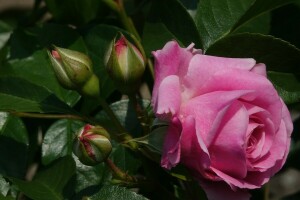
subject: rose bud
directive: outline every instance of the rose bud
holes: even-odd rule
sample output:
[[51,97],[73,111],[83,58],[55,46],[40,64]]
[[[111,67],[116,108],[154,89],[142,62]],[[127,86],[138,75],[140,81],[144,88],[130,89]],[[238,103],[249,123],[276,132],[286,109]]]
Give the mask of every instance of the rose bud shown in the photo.
[[103,127],[99,126],[94,126],[87,124],[81,129],[80,130],[77,137],[74,142],[73,147],[73,151],[74,153],[79,159],[83,164],[91,166],[98,164],[104,161],[109,155],[112,149],[112,146],[109,139],[109,135],[105,129]]
[[56,76],[59,82],[63,87],[67,89],[76,90],[83,95],[92,96],[99,96],[99,81],[97,77],[93,72],[92,63],[88,56],[80,52],[75,51],[54,46],[54,50],[51,51],[51,53],[48,51],[49,56]]
[[118,40],[114,39],[112,43],[108,53],[107,70],[111,77],[114,81],[116,86],[122,93],[126,94],[130,94],[135,92],[138,88],[139,83],[145,69],[145,64],[144,59],[140,51],[132,44],[122,35]]

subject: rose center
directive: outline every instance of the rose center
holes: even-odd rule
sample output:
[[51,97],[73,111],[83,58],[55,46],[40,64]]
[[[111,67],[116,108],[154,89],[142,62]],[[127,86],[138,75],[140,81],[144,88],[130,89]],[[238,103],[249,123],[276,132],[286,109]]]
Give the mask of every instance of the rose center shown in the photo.
[[261,125],[259,126],[258,126],[253,130],[248,139],[247,144],[246,152],[249,154],[253,152],[256,148],[259,142],[263,136],[263,132],[262,125]]

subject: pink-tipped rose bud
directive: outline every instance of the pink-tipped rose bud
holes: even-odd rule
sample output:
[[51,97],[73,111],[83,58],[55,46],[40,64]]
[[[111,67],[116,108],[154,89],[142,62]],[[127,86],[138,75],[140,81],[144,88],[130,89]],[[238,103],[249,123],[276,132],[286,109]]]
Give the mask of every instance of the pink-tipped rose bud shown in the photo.
[[107,70],[111,77],[114,81],[117,88],[123,93],[128,94],[135,92],[138,88],[139,83],[145,69],[145,64],[144,59],[140,51],[132,44],[131,44],[122,34],[118,40],[114,39],[112,43],[108,53]]
[[74,142],[73,149],[74,154],[76,155],[83,164],[91,166],[98,164],[104,161],[109,155],[112,149],[112,146],[109,139],[109,135],[105,129],[103,127],[99,126],[94,126],[87,124],[81,129],[80,130],[78,135]]
[[56,47],[54,45],[54,50],[48,52],[49,57],[51,61],[53,69],[57,78],[59,82],[63,87],[67,89],[76,90],[80,93],[84,95],[91,96],[95,96],[93,97],[99,96],[99,81],[97,77],[93,72],[92,67],[92,63],[88,56],[80,52],[75,51],[67,49]]

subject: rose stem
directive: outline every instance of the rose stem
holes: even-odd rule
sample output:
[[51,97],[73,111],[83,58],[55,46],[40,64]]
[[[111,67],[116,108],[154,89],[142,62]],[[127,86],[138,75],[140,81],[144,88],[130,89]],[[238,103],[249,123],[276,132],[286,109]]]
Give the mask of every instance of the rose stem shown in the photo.
[[132,136],[128,134],[124,127],[121,125],[120,121],[119,121],[114,113],[106,102],[106,101],[99,97],[98,100],[100,104],[106,113],[112,121],[116,127],[119,132],[116,136],[116,138],[119,142],[128,144],[128,145],[132,150],[136,150],[137,148],[138,147],[136,142],[132,141]]
[[137,182],[137,179],[131,176],[124,172],[114,164],[112,160],[108,158],[105,162],[110,169],[113,173],[115,176],[116,177],[126,182],[130,182],[134,183]]
[[10,114],[11,114],[18,117],[38,118],[47,119],[68,119],[84,121],[93,124],[97,124],[97,122],[96,121],[85,116],[83,117],[77,115],[63,114],[51,114],[35,113],[17,112],[10,112]]
[[128,94],[129,100],[129,101],[133,107],[137,115],[137,117],[143,129],[143,133],[144,135],[149,134],[150,130],[149,129],[148,118],[147,114],[143,109],[139,103],[136,96],[137,95],[131,94],[129,96]]

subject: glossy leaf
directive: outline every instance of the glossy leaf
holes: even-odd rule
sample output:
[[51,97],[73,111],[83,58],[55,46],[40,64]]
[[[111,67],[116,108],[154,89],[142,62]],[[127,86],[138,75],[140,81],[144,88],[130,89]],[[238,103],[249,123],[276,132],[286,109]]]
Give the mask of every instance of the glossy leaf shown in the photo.
[[14,178],[11,178],[12,182],[17,185],[20,190],[27,196],[35,200],[63,200],[62,192],[66,184],[69,180],[75,173],[75,163],[71,157],[66,157],[62,158],[53,164],[43,171],[39,172],[34,179],[34,180],[29,182]]
[[4,112],[0,112],[0,150],[1,154],[0,159],[0,173],[6,176],[23,177],[25,173],[27,165],[27,155],[29,142],[28,139],[27,131],[23,123],[20,119],[9,114]]
[[162,0],[160,1],[153,1],[152,7],[145,25],[143,33],[143,44],[145,48],[146,54],[149,56],[152,51],[162,48],[166,42],[170,40],[175,39],[179,42],[184,46],[188,46],[192,43],[195,43],[197,48],[201,48],[201,43],[199,35],[195,24],[193,20],[182,4],[177,0]]
[[234,30],[233,33],[254,33],[269,34],[271,27],[271,13],[266,13],[262,15],[261,15],[246,23]]
[[96,0],[85,1],[71,0],[65,0],[63,4],[60,0],[46,0],[45,2],[49,10],[53,16],[56,20],[61,21],[67,23],[79,24],[83,24],[88,22],[97,17],[97,15],[102,13],[105,12],[103,6],[100,1]]
[[88,166],[83,164],[79,161],[77,157],[74,156],[74,160],[76,161],[76,178],[73,182],[69,183],[71,184],[75,187],[74,190],[76,193],[76,197],[81,199],[82,197],[87,195],[90,193],[95,193],[97,190],[100,184],[104,184],[109,182],[111,180],[112,176],[110,170],[111,169],[108,169],[104,163],[94,166]]
[[270,72],[269,71],[268,76],[274,85],[279,94],[282,98],[286,104],[297,103],[299,103],[300,101],[300,80],[298,75],[294,74],[286,73]]
[[273,11],[272,14],[272,25],[270,34],[274,36],[282,39],[287,41],[300,48],[300,27],[298,23],[300,18],[300,1],[298,0],[298,6],[296,3],[284,6],[280,8]]
[[142,163],[141,162],[135,155],[126,148],[121,145],[118,145],[117,147],[112,153],[110,157],[116,165],[117,166],[121,169],[129,173],[129,174],[133,174],[137,172],[137,171],[140,167]]
[[168,126],[162,126],[153,130],[150,134],[140,138],[136,138],[135,141],[143,145],[151,151],[156,153],[160,155],[162,154],[162,150],[165,134],[166,136]]
[[72,155],[73,139],[75,138],[76,134],[80,128],[84,125],[84,123],[79,121],[69,120],[64,119],[58,121],[51,125],[45,134],[44,139],[42,145],[42,162],[47,165],[48,164],[57,159],[68,155]]
[[15,198],[10,196],[5,196],[0,193],[0,199],[3,200],[15,200]]
[[11,48],[10,53],[10,60],[25,58],[32,55],[35,51],[51,47],[51,45],[55,45],[61,47],[68,48],[74,50],[80,51],[84,53],[86,52],[86,48],[84,43],[82,39],[78,33],[73,29],[65,25],[54,24],[48,23],[50,24],[44,24],[40,26],[23,29],[16,29],[11,36],[10,41]]
[[108,186],[106,186],[102,187],[100,191],[96,194],[88,198],[91,200],[119,200],[123,199],[130,200],[144,200],[148,199],[130,190],[123,187],[106,185]]
[[60,100],[53,94],[47,89],[37,85],[31,83],[23,79],[12,77],[0,77],[0,110],[8,111],[25,112],[29,112],[52,113],[65,113],[76,114],[75,111]]
[[246,23],[261,15],[265,13],[281,6],[296,1],[292,0],[287,1],[283,0],[237,0],[220,1],[216,0],[202,0],[198,5],[197,13],[195,18],[197,26],[199,30],[203,44],[205,50],[215,43],[218,40],[226,36]]
[[21,77],[31,82],[44,87],[55,93],[55,95],[68,104],[73,105],[78,101],[80,97],[78,93],[62,88],[56,79],[49,59],[45,49],[54,44],[60,47],[68,48],[86,53],[86,48],[82,39],[74,30],[66,26],[51,24],[46,24],[39,27],[34,27],[26,29],[18,29],[14,31],[10,39],[10,57],[6,64],[0,68],[1,76],[16,76]]
[[8,61],[0,70],[2,76],[15,76],[20,77],[33,83],[41,86],[45,87],[51,91],[58,97],[69,105],[74,105],[78,101],[80,97],[78,93],[74,91],[64,89],[60,85],[55,77],[54,72],[52,68],[47,54],[45,50],[40,50],[35,52],[30,56],[26,58],[22,59],[17,59]]
[[229,0],[225,1],[213,0],[201,0],[198,5],[197,11],[195,19],[202,41],[204,50],[206,49],[216,41],[221,38],[228,34],[239,20],[244,14],[251,6],[255,0]]
[[[134,134],[136,137],[141,132],[141,128],[133,107],[132,106],[129,102],[128,100],[122,100],[114,103],[110,105],[111,108],[121,123],[129,132]],[[101,111],[96,117],[106,129],[110,132],[117,132],[116,126],[115,126],[107,115],[104,111]],[[150,103],[151,102],[147,100],[143,100],[143,107],[146,108]]]
[[224,38],[220,40],[213,45],[207,50],[206,54],[228,57],[249,58],[253,58],[259,63],[265,63],[268,71],[293,72],[299,72],[300,54],[300,50],[287,42],[271,36],[266,35],[245,33],[241,33]]
[[234,28],[236,28],[256,17],[262,14],[277,8],[284,5],[294,2],[298,1],[296,0],[255,0],[255,2],[251,7],[242,17],[236,24]]

